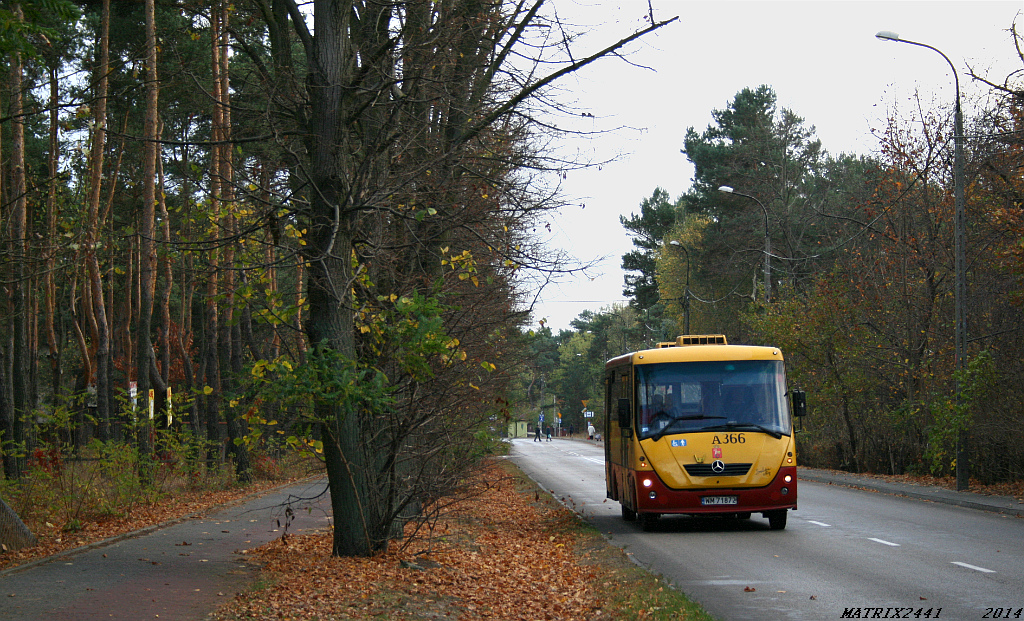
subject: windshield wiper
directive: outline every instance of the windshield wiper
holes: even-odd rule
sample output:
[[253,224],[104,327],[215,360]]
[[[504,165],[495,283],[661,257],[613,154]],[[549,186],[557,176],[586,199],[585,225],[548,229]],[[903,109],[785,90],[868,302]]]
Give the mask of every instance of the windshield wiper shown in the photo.
[[703,431],[714,429],[725,429],[748,428],[754,429],[760,431],[769,435],[776,439],[780,439],[783,435],[782,431],[775,430],[756,423],[744,422],[730,422],[728,423],[704,428]]
[[[675,417],[659,431],[649,437],[655,441],[659,441],[664,435],[667,435],[669,429],[673,427],[673,424],[677,421],[702,420],[713,419],[725,419],[728,417],[721,416],[689,415],[689,416]],[[704,429],[696,429],[692,430],[685,430],[682,432],[701,431]],[[680,431],[676,431],[675,433],[680,433]]]

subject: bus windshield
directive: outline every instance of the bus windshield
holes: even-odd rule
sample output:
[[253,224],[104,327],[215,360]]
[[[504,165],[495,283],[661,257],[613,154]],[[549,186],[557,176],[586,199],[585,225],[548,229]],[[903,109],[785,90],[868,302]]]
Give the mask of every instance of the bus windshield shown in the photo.
[[785,386],[784,366],[781,361],[745,360],[741,361],[714,361],[682,362],[642,365],[636,367],[639,438],[659,438],[665,435],[703,431],[759,431],[778,437],[792,433]]

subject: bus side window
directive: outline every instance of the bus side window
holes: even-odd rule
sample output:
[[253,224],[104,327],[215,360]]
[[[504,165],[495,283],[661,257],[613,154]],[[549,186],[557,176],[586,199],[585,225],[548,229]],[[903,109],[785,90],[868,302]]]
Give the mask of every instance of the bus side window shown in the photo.
[[627,398],[619,398],[617,401],[617,405],[618,423],[620,428],[626,428],[631,427],[631,417],[630,400]]

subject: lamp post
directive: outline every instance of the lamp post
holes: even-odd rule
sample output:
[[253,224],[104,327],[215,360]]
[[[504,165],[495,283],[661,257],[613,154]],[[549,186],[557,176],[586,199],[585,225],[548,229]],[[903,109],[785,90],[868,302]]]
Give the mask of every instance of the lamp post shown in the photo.
[[[952,62],[942,51],[930,45],[900,38],[898,34],[890,31],[880,31],[875,35],[879,40],[906,43],[931,50],[939,54],[948,64],[953,74],[956,92],[954,114],[954,199],[955,203],[954,226],[955,277],[954,292],[955,346],[955,369],[962,373],[965,366],[966,342],[966,290],[965,239],[966,233],[965,188],[963,152],[964,135],[958,74]],[[956,451],[956,482],[957,490],[966,490],[969,486],[969,467],[967,453],[967,445],[968,439],[966,430],[962,429],[958,432]],[[960,404],[962,397],[958,378],[955,383],[956,403]]]
[[670,245],[680,248],[684,251],[686,258],[686,278],[684,292],[684,300],[683,304],[684,314],[685,334],[690,335],[690,305],[689,301],[690,297],[690,260],[687,248],[676,240],[670,240]]
[[754,196],[737,191],[731,187],[723,185],[717,189],[722,192],[742,196],[754,200],[762,209],[764,213],[764,269],[765,303],[770,302],[771,294],[770,262],[771,252],[768,222],[768,211],[764,204]]

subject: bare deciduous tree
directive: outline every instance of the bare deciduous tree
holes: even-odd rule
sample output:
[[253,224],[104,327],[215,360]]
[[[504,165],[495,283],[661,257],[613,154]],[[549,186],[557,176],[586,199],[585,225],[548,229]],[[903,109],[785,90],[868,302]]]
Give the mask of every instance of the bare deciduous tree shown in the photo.
[[[298,100],[290,120],[304,142],[293,168],[309,202],[297,213],[303,223],[309,306],[305,326],[315,359],[319,359],[326,374],[343,372],[335,365],[357,358],[356,316],[359,309],[351,291],[362,284],[367,264],[378,258],[362,237],[365,218],[378,218],[392,233],[385,242],[405,248],[398,270],[409,269],[428,284],[440,265],[438,250],[460,225],[457,216],[475,180],[487,177],[479,167],[488,148],[500,162],[502,139],[513,149],[524,147],[514,129],[529,116],[528,103],[548,85],[668,22],[655,22],[600,51],[577,61],[566,60],[550,73],[541,73],[541,65],[515,67],[529,56],[532,29],[545,27],[541,17],[542,2],[521,4],[476,0],[448,2],[390,2],[323,0],[313,4],[313,29],[307,29],[303,12],[290,0],[264,5],[279,68],[287,65],[290,49],[285,33],[290,23],[305,52],[306,91],[290,93]],[[315,401],[316,419],[320,421],[335,518],[334,554],[343,555],[370,554],[390,539],[394,506],[379,506],[376,494],[400,446],[380,446],[366,424],[376,413],[355,401],[341,402],[322,398]],[[494,178],[499,187],[514,181],[511,167]],[[515,261],[514,245],[502,259]],[[505,192],[500,200],[511,201],[515,192]],[[322,384],[331,385],[333,377],[323,376]],[[471,238],[473,225],[461,231]],[[512,167],[524,163],[513,156]]]

